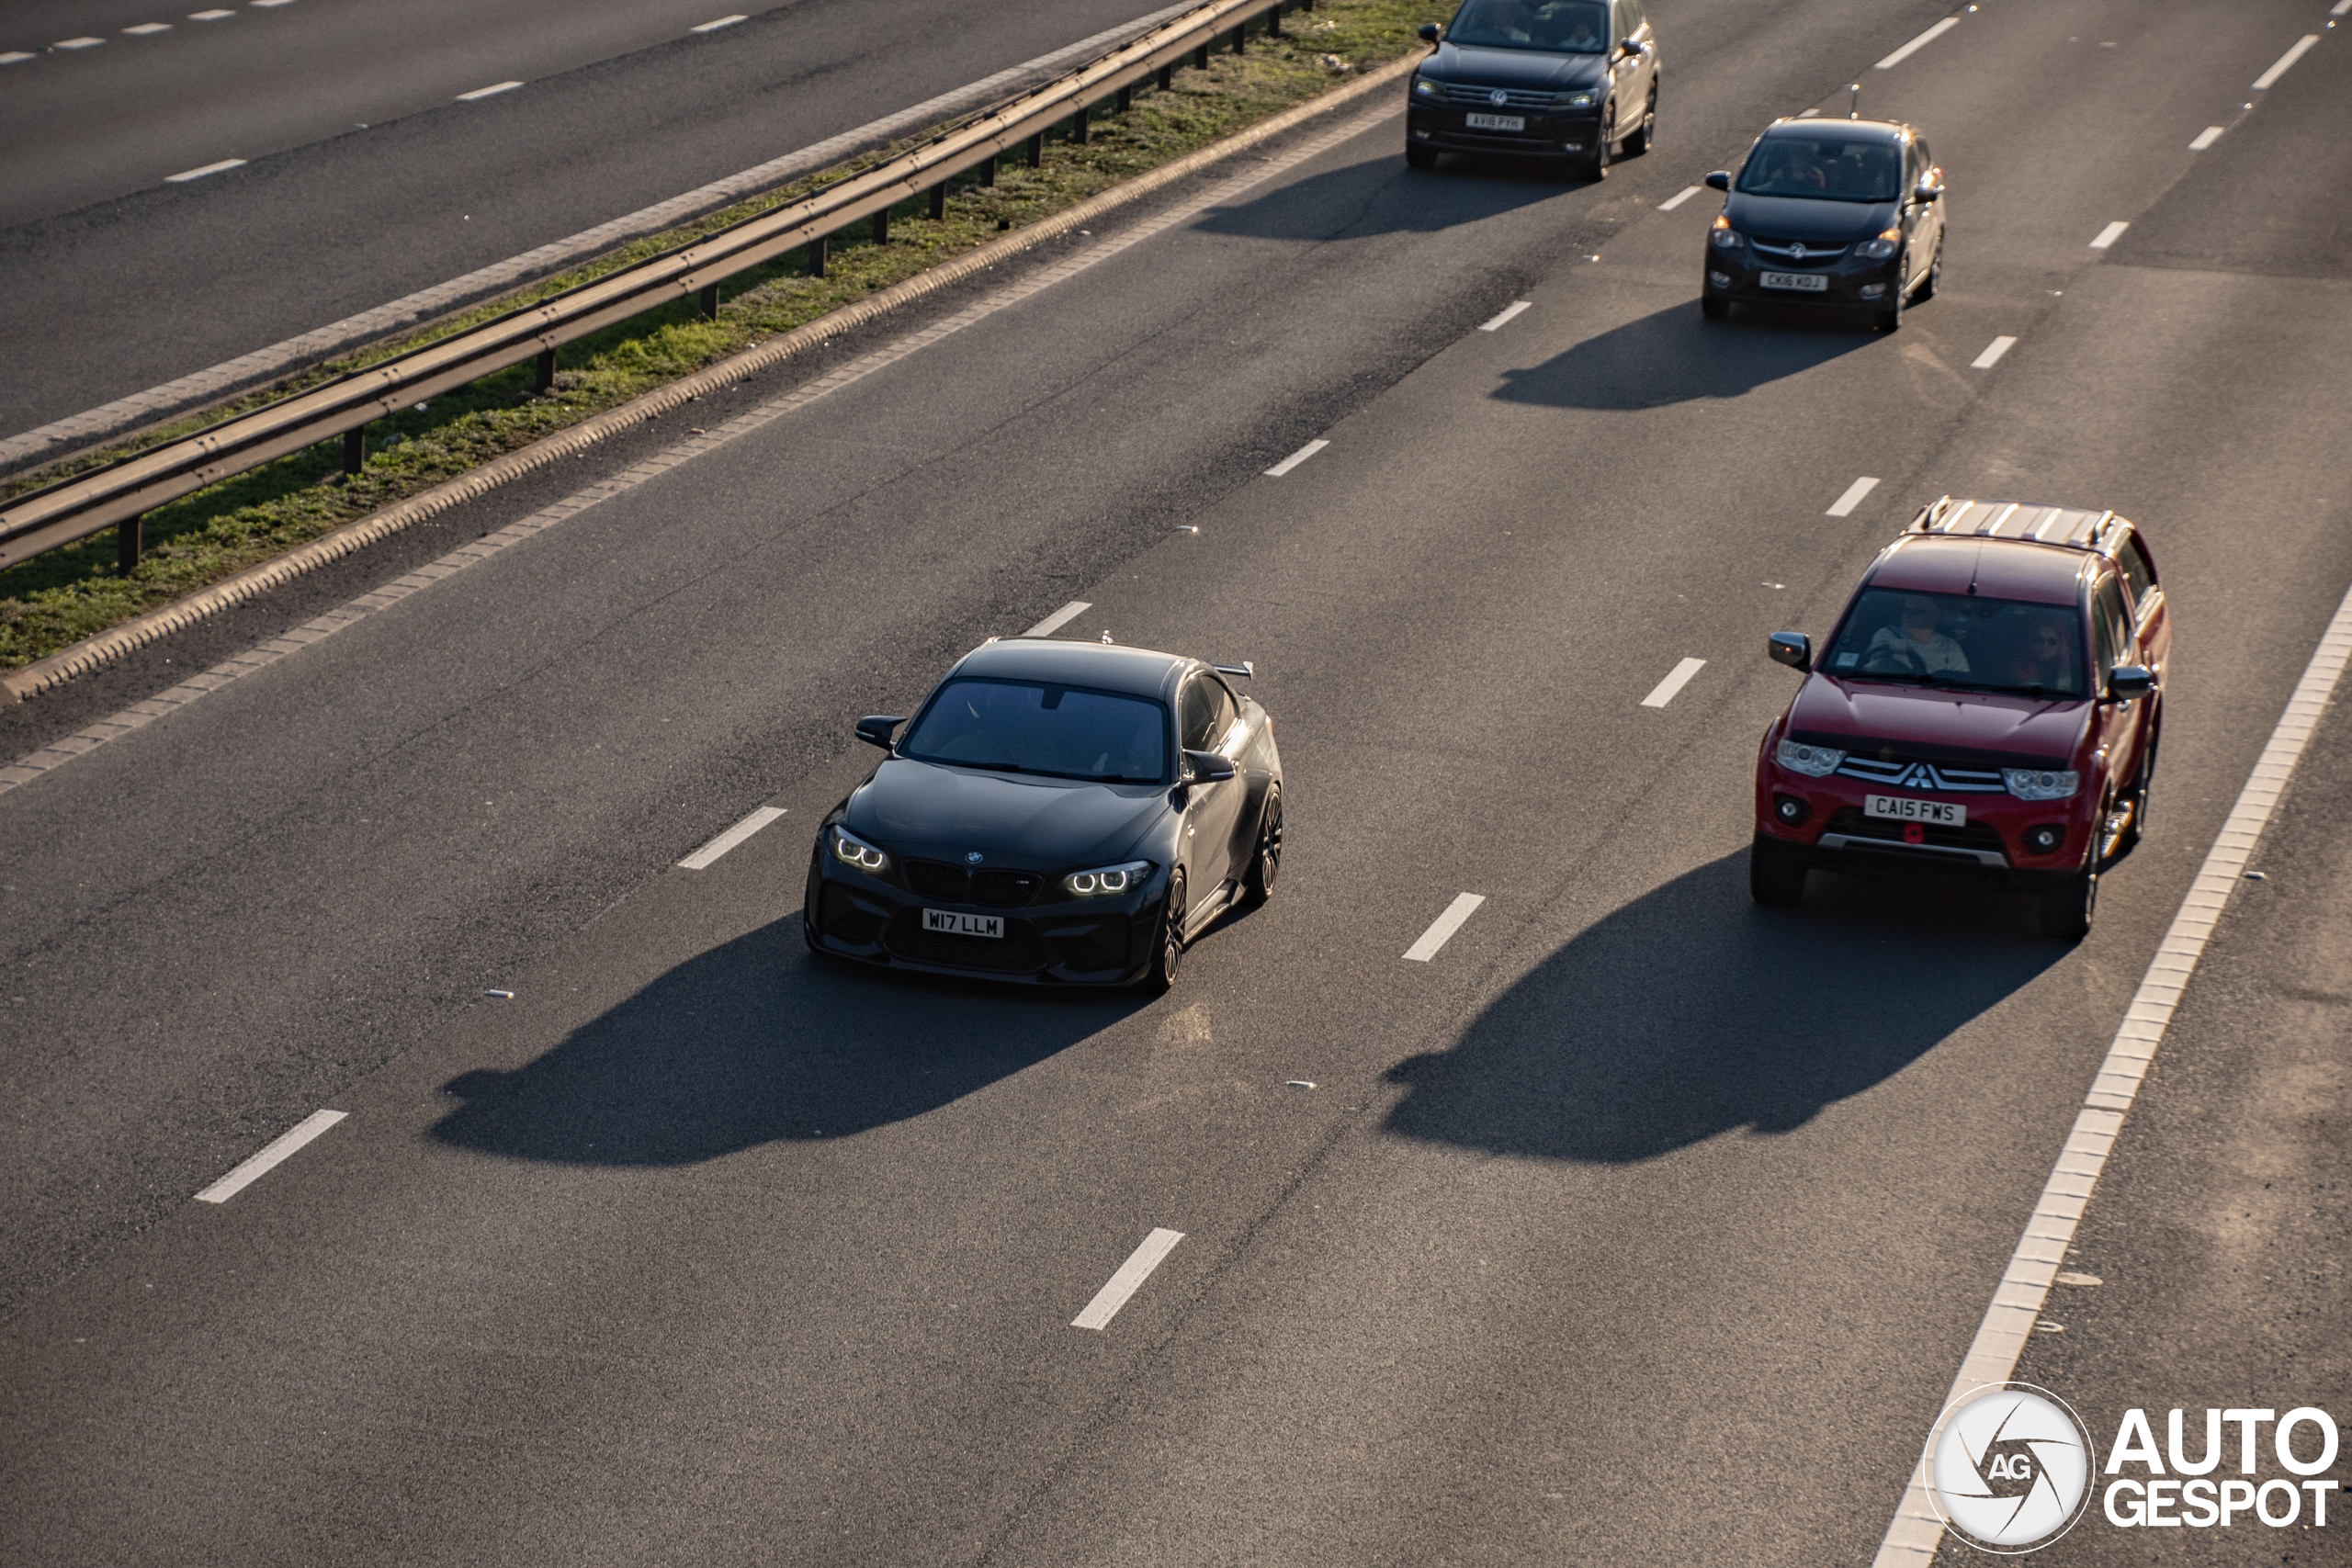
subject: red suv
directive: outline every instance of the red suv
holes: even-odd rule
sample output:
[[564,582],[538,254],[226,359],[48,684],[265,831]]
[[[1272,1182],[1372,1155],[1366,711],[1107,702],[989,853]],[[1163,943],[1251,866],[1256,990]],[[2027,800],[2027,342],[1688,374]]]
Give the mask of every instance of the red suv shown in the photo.
[[1774,633],[1770,656],[1808,675],[1787,711],[1765,734],[1758,765],[1750,891],[1764,905],[1797,904],[1809,869],[1907,877],[1990,878],[2037,893],[2045,934],[2077,939],[2090,928],[2099,876],[2135,845],[2145,821],[2161,726],[2161,692],[2171,632],[2162,590],[2138,530],[2110,512],[1945,497],[1924,510],[1867,570],[1820,658],[1804,634]]

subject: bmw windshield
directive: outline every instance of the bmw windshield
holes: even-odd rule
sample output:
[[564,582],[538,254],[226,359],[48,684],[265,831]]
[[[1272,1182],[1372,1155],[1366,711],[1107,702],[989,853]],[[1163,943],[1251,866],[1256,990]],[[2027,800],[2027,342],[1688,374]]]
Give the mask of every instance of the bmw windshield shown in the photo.
[[1108,783],[1158,784],[1167,777],[1167,713],[1161,705],[1148,698],[1041,682],[961,678],[946,682],[920,716],[899,749],[899,755],[917,761],[978,769]]
[[1607,50],[1610,34],[1608,6],[1598,0],[1551,0],[1546,4],[1533,4],[1527,0],[1466,0],[1446,28],[1444,40],[1457,46],[1512,48],[1555,53],[1601,53]]

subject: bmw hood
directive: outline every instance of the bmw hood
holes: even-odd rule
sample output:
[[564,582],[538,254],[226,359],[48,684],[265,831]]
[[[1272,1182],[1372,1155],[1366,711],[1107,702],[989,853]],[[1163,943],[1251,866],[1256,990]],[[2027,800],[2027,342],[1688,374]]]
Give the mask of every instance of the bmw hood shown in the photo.
[[1872,682],[1843,682],[1817,672],[1808,678],[1789,715],[1788,731],[1834,746],[1852,741],[1871,741],[1932,757],[1939,750],[1998,753],[2020,765],[2066,763],[2081,740],[2091,704],[2080,700],[2041,701],[2008,694],[1956,691],[1939,693]]
[[1043,870],[1117,861],[1125,857],[1151,823],[1168,809],[1168,784],[1104,784],[1038,776],[986,773],[892,757],[850,797],[842,822],[849,829],[888,850],[957,859],[976,851],[993,861]]
[[1458,85],[1557,91],[1600,86],[1608,80],[1602,55],[1553,54],[1523,50],[1460,47],[1442,43],[1435,56],[1421,66],[1420,73],[1439,81]]
[[1744,233],[1840,245],[1872,237],[1897,221],[1897,208],[1894,202],[1872,203],[1760,196],[1733,193],[1726,205],[1725,215],[1732,227]]

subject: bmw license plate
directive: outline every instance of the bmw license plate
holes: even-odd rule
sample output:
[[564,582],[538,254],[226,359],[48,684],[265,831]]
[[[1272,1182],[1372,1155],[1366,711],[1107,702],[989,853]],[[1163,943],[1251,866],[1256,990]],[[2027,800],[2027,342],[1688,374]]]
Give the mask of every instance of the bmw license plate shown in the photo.
[[1761,274],[1759,280],[1761,286],[1766,288],[1814,292],[1826,292],[1827,285],[1826,276],[1818,274],[1792,274],[1768,271]]
[[1470,113],[1465,116],[1466,126],[1469,130],[1505,132],[1522,132],[1526,127],[1524,118],[1481,113]]
[[1871,818],[1950,827],[1965,826],[1967,808],[1958,804],[1906,797],[1866,795],[1865,815]]
[[982,916],[925,908],[922,912],[924,931],[975,937],[1000,939],[1003,936],[1003,918],[999,916]]

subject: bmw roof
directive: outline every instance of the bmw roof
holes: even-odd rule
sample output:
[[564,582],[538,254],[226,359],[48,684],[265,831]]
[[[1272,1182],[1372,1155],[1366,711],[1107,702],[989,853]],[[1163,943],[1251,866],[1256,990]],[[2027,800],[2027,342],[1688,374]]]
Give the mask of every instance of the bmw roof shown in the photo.
[[968,654],[951,671],[956,676],[980,676],[1009,680],[1050,682],[1166,699],[1176,678],[1195,661],[1180,655],[1131,647],[1036,637],[1015,637],[990,641]]

